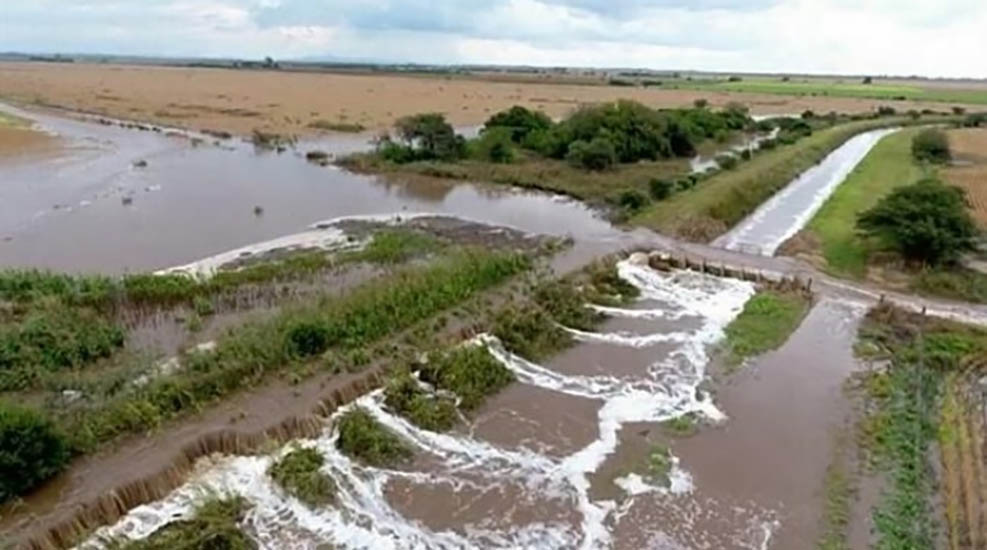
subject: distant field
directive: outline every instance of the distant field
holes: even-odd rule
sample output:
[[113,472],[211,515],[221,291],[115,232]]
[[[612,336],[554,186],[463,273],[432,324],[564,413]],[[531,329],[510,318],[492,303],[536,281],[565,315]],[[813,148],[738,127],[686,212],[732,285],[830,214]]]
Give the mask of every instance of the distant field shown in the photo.
[[695,81],[684,83],[674,82],[673,86],[692,89],[802,96],[822,96],[877,99],[890,101],[901,100],[987,105],[987,89],[979,88],[951,88],[939,86],[928,86],[882,83],[873,84],[829,82],[818,80],[785,82],[778,79],[747,79],[737,82],[725,82],[721,81],[706,83]]
[[948,132],[951,148],[956,159],[960,165],[943,170],[942,175],[949,183],[961,187],[966,191],[973,208],[974,215],[981,227],[987,228],[987,129],[971,128],[951,130]]
[[[554,117],[562,117],[581,105],[624,99],[634,99],[651,107],[670,108],[690,106],[698,99],[705,99],[713,108],[737,101],[750,107],[754,114],[790,114],[810,109],[819,112],[871,112],[888,101],[856,97],[780,95],[772,92],[737,93],[711,85],[676,89],[669,86],[610,86],[597,81],[592,84],[562,80],[516,79],[517,75],[411,75],[395,73],[353,74],[89,64],[0,63],[0,99],[80,110],[114,117],[199,129],[221,130],[247,136],[255,129],[293,135],[321,134],[320,128],[365,128],[370,132],[388,129],[399,116],[428,112],[442,112],[456,126],[480,125],[493,113],[518,105],[541,110]],[[929,108],[944,110],[942,102],[894,102],[900,110]],[[733,83],[750,86],[756,81]]]

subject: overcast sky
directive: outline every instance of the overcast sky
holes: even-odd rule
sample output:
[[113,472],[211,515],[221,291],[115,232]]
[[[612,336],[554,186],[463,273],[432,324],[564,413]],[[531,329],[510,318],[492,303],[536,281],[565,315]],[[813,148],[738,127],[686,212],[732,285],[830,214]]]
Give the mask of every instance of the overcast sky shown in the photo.
[[300,58],[308,57],[430,63],[473,63],[626,67],[673,69],[987,77],[987,0],[106,0],[0,0],[0,51],[113,53],[143,55]]

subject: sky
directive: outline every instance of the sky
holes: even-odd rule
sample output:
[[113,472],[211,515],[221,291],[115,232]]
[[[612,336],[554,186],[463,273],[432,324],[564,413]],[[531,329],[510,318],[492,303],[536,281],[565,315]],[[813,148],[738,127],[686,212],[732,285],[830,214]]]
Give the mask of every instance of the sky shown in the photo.
[[910,75],[987,78],[987,0],[316,0],[0,0],[0,51],[124,54],[134,55],[295,59],[308,58],[437,64],[485,64],[639,68],[733,72],[767,72]]

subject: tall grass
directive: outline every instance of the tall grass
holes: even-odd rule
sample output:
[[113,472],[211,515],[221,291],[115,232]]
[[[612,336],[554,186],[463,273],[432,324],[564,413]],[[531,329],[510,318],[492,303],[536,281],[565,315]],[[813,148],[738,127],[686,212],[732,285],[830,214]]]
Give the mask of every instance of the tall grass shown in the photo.
[[780,347],[789,337],[799,325],[809,309],[810,297],[797,293],[785,293],[769,290],[760,292],[748,301],[740,315],[725,328],[726,337],[727,363],[729,367],[736,368],[746,359]]
[[379,467],[388,467],[412,458],[413,451],[400,437],[378,422],[365,410],[361,408],[354,408],[343,415],[338,422],[338,431],[337,448],[349,457],[369,465]]
[[130,542],[110,541],[109,548],[115,550],[254,550],[259,546],[238,527],[250,506],[247,500],[239,496],[226,498],[211,498],[198,506],[191,519],[177,521],[170,523],[153,533],[145,539]]
[[324,457],[314,448],[301,448],[293,450],[272,465],[268,472],[272,479],[286,491],[308,505],[314,507],[324,506],[334,501],[336,488],[334,483],[328,475],[320,471],[325,462]]

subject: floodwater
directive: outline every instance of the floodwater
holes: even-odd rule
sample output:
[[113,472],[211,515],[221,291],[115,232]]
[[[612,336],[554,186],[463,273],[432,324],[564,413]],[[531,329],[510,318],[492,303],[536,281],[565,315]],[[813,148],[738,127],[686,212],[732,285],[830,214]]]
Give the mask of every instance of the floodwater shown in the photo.
[[[461,428],[444,435],[418,429],[386,410],[378,392],[357,401],[417,450],[414,462],[396,469],[368,468],[338,453],[331,421],[320,437],[296,443],[318,449],[339,489],[338,503],[323,509],[310,509],[274,485],[265,470],[286,448],[268,456],[219,457],[203,462],[189,481],[163,500],[135,509],[81,546],[100,549],[99,535],[142,538],[164,525],[188,515],[204,492],[240,493],[254,504],[243,527],[264,548],[430,548],[735,549],[802,548],[794,542],[818,510],[817,488],[826,466],[808,455],[827,446],[826,428],[840,399],[830,390],[853,363],[848,353],[852,315],[832,304],[820,304],[788,345],[760,361],[736,384],[711,393],[709,352],[755,290],[750,283],[689,272],[657,272],[632,259],[619,263],[619,274],[643,292],[635,305],[601,309],[611,318],[595,332],[572,331],[576,346],[539,365],[508,353],[492,337],[479,337],[472,345],[486,345],[519,381],[492,398]],[[319,149],[338,154],[367,146],[357,138],[299,144],[298,152],[258,151],[248,144],[162,130],[139,131],[32,112],[29,116],[64,144],[56,159],[43,163],[14,160],[0,165],[0,265],[114,273],[174,267],[201,273],[244,255],[280,246],[333,246],[343,242],[333,218],[410,216],[420,212],[439,213],[546,234],[571,235],[584,251],[611,251],[643,236],[619,231],[579,203],[546,195],[478,185],[389,182],[304,162],[304,150]],[[668,444],[659,423],[685,415],[694,416],[706,425],[695,438],[670,442],[673,466],[666,481],[654,478],[643,464],[656,445]]]
[[826,200],[846,178],[854,168],[881,139],[897,129],[883,129],[862,133],[852,138],[827,156],[817,165],[807,170],[761,206],[752,214],[727,233],[716,239],[712,244],[723,248],[768,256],[773,256],[779,246],[805,226]]
[[[631,467],[606,483],[604,491],[595,489],[597,473],[622,445],[629,428],[693,414],[712,424],[730,425],[730,414],[702,386],[707,379],[708,351],[755,290],[749,283],[686,272],[660,273],[630,260],[619,263],[620,275],[642,289],[641,306],[608,310],[614,320],[596,333],[576,333],[577,347],[609,346],[626,364],[620,375],[593,372],[595,367],[576,366],[578,355],[563,355],[543,364],[532,363],[503,350],[492,337],[481,337],[471,345],[488,345],[495,357],[516,374],[519,382],[487,401],[468,426],[444,435],[419,429],[386,410],[378,391],[356,401],[415,447],[418,457],[408,466],[391,469],[371,468],[352,462],[335,449],[336,435],[329,426],[321,437],[298,443],[316,448],[327,458],[324,470],[339,486],[338,504],[325,509],[310,509],[274,486],[264,472],[276,456],[220,458],[162,501],[137,508],[115,525],[102,529],[96,536],[143,537],[170,521],[189,514],[197,497],[208,491],[245,495],[254,505],[244,527],[266,548],[315,548],[322,544],[351,548],[672,548],[661,541],[674,541],[684,529],[707,540],[730,541],[731,546],[710,547],[764,549],[781,522],[776,499],[763,498],[742,510],[709,502],[701,510],[708,523],[681,523],[698,512],[692,496],[697,486],[689,459],[678,458],[666,484],[650,477],[645,469]],[[666,523],[658,523],[638,517],[648,501],[661,503],[660,510],[678,510]],[[620,354],[627,349],[651,349],[651,354]],[[586,354],[586,362],[599,363],[602,355]],[[680,327],[668,324],[670,318],[684,321]],[[83,547],[99,548],[95,538]]]
[[45,162],[3,160],[0,171],[0,266],[28,266],[70,271],[117,273],[160,269],[183,264],[255,243],[305,231],[320,221],[344,216],[422,212],[445,214],[552,235],[572,235],[579,241],[621,240],[624,235],[581,203],[545,194],[491,186],[430,182],[397,183],[312,164],[301,158],[309,148],[343,152],[366,148],[366,139],[344,137],[339,141],[310,141],[284,153],[256,150],[251,144],[230,140],[217,142],[212,138],[162,129],[141,131],[0,106],[3,111],[31,118],[44,130],[59,136],[65,145],[56,159]]

